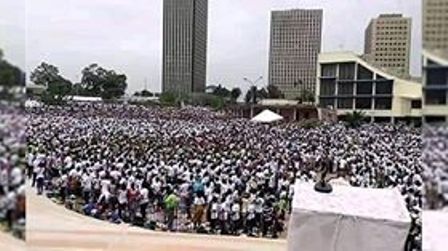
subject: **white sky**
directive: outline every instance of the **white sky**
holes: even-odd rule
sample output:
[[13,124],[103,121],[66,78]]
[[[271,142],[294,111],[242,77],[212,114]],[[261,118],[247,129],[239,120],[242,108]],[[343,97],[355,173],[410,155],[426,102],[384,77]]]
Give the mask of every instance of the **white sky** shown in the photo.
[[[162,51],[162,0],[0,0],[0,48],[4,49],[7,58],[30,72],[42,61],[46,61],[57,66],[65,77],[75,82],[79,81],[81,69],[92,63],[98,63],[103,66],[124,73],[128,76],[128,93],[144,88],[144,79],[147,79],[149,89],[156,91],[161,89]],[[209,0],[208,80],[208,84],[219,83],[229,87],[239,86],[246,90],[246,84],[242,81],[243,77],[255,78],[262,75],[266,81],[268,74],[268,62],[270,11],[275,10],[295,8],[320,8],[324,9],[323,40],[323,51],[352,50],[362,54],[364,42],[364,31],[370,19],[382,13],[400,13],[413,18],[411,72],[416,75],[420,75],[421,31],[421,0]]]

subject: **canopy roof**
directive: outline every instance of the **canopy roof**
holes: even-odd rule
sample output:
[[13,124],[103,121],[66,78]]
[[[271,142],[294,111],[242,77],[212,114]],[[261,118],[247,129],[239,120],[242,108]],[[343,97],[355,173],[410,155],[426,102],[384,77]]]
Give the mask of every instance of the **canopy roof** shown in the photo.
[[251,119],[251,121],[258,122],[267,123],[271,123],[276,121],[283,120],[283,117],[278,114],[273,112],[268,109],[266,109]]

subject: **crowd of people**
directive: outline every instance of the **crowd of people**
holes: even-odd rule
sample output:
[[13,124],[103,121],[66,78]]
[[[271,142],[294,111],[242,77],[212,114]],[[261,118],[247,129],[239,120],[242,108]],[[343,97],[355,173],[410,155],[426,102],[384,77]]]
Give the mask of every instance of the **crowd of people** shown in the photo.
[[432,210],[444,209],[448,209],[448,126],[438,126],[425,128],[423,133],[424,143],[422,156],[424,167],[424,171],[423,175],[425,182],[425,207]]
[[24,160],[26,148],[26,136],[25,132],[26,116],[16,108],[10,107],[0,106],[0,231],[5,230],[11,232],[16,236],[23,239],[25,235],[25,188],[24,181],[25,175],[24,171],[26,166]]
[[116,223],[128,223],[152,229],[206,233],[258,236],[276,238],[285,231],[287,219],[290,212],[295,179],[310,181],[316,179],[317,169],[328,163],[332,173],[347,180],[353,186],[379,188],[399,187],[413,221],[408,250],[418,250],[421,240],[422,177],[421,149],[423,144],[420,130],[403,125],[380,124],[366,124],[356,128],[351,128],[342,123],[326,124],[313,128],[302,128],[292,124],[276,125],[257,124],[245,119],[233,118],[200,108],[187,108],[179,109],[110,104],[75,104],[65,107],[43,107],[31,109],[27,126],[28,144],[27,165],[29,175],[39,194],[57,198],[68,207],[93,217]]

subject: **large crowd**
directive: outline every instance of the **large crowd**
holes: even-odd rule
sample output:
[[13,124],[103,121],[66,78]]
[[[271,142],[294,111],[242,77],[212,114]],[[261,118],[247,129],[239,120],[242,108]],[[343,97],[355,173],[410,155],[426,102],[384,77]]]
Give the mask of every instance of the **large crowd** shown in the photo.
[[443,209],[448,209],[448,126],[444,126],[426,127],[423,133],[423,149],[422,156],[424,168],[423,176],[425,181],[425,204],[424,202],[425,207],[432,210]]
[[0,105],[0,231],[4,230],[12,232],[18,237],[24,238],[25,232],[25,191],[24,178],[25,164],[24,160],[26,148],[26,136],[25,132],[26,116],[17,108]]
[[329,164],[332,173],[347,180],[352,186],[380,188],[399,187],[413,221],[408,250],[418,250],[421,240],[422,174],[421,150],[423,144],[420,130],[403,125],[380,124],[366,124],[356,128],[350,128],[342,123],[326,124],[313,128],[302,128],[292,124],[274,125],[259,124],[243,119],[233,118],[200,108],[188,108],[178,109],[109,104],[75,104],[67,107],[43,107],[31,109],[27,126],[28,144],[27,166],[29,175],[39,194],[45,194],[86,215],[116,223],[128,223],[152,229],[219,234],[259,236],[276,238],[284,232],[291,205],[295,179],[310,181],[316,179],[318,169],[323,165]]

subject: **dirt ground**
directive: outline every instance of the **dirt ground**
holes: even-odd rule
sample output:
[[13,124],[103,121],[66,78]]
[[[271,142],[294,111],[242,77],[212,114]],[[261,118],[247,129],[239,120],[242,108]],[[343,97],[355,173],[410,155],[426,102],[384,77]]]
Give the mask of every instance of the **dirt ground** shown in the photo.
[[[208,251],[286,251],[286,240],[255,239],[244,237],[231,237],[170,233],[157,232],[121,225],[114,225],[77,214],[53,203],[47,199],[36,196],[34,192],[29,191],[27,195],[27,250],[35,251],[131,251]],[[0,250],[10,251],[0,247]]]

